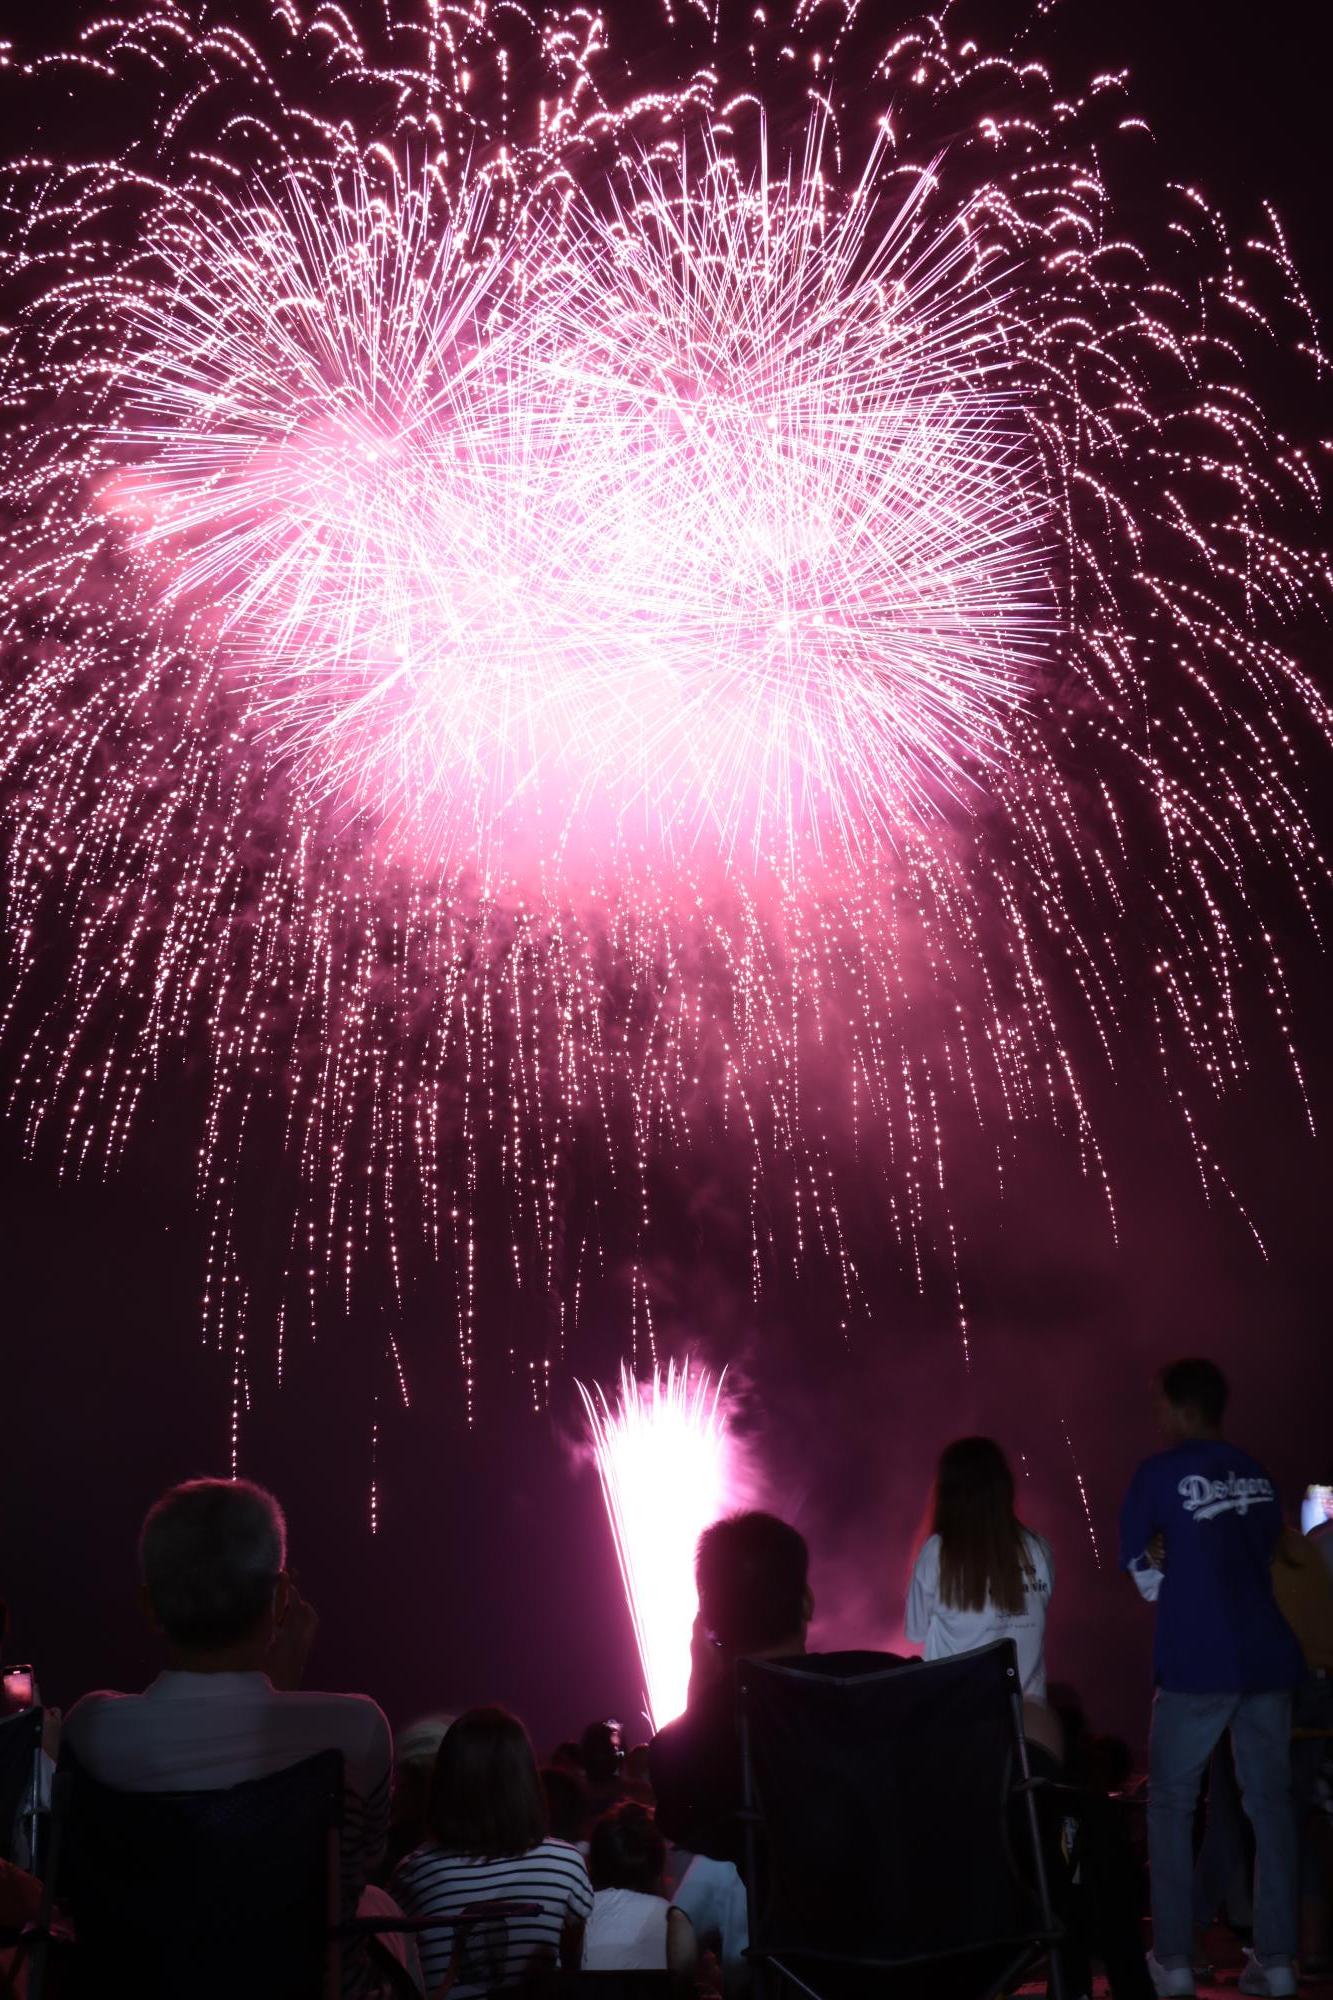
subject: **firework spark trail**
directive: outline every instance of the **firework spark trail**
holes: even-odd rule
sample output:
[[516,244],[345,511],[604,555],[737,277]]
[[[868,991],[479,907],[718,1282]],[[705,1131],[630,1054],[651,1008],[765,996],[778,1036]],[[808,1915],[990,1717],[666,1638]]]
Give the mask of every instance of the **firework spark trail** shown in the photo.
[[1071,1434],[1066,1423],[1064,1427],[1065,1438],[1084,1515],[1095,1564],[1100,1569],[1102,1565],[1100,1550],[1095,1529],[1089,1497],[1075,1451]]
[[[497,1175],[509,1199],[512,1283],[549,1295],[561,1359],[593,1279],[648,1268],[655,1174],[733,1152],[748,1196],[755,1300],[783,1265],[831,1267],[847,1318],[866,1307],[860,1259],[890,1223],[907,1270],[943,1269],[965,1347],[965,1226],[949,1171],[960,1133],[1053,1119],[1114,1211],[1093,1089],[1145,1012],[1206,1193],[1231,1191],[1201,1121],[1246,1072],[1255,991],[1304,1091],[1270,905],[1281,894],[1317,925],[1327,871],[1307,801],[1331,714],[1295,649],[1328,575],[1308,546],[1313,468],[1255,400],[1252,358],[1279,340],[1319,354],[1278,224],[1238,245],[1195,190],[1161,192],[1161,231],[1133,242],[1117,208],[1117,174],[1147,143],[1110,78],[1078,95],[929,21],[885,47],[854,9],[771,9],[736,41],[691,14],[664,27],[648,72],[625,71],[599,17],[482,6],[371,19],[285,4],[262,37],[168,4],[90,24],[77,52],[0,72],[19,94],[76,90],[152,74],[150,140],[84,163],[35,148],[0,184],[0,405],[11,444],[0,483],[0,760],[12,984],[0,1023],[27,1142],[54,1128],[68,1173],[113,1166],[166,1078],[202,1048],[210,1065],[197,1177],[211,1228],[205,1324],[235,1351],[238,1424],[256,1314],[237,1208],[277,1120],[298,1179],[280,1326],[353,1306],[362,1269],[383,1269],[400,1300],[420,1259],[451,1262],[469,1410]],[[594,1150],[616,1202],[580,1196]]]
[[622,1365],[618,1395],[613,1402],[599,1386],[578,1385],[645,1677],[645,1707],[654,1731],[684,1711],[691,1669],[691,1638],[697,1606],[694,1572],[695,1549],[702,1530],[723,1515],[736,1498],[735,1470],[728,1438],[724,1379],[673,1361],[641,1383]]

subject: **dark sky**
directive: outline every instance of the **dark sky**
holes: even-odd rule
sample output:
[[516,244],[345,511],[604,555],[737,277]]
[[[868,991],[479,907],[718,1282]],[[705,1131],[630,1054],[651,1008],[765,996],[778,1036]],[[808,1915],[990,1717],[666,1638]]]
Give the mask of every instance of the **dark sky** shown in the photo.
[[[1052,1141],[1033,1138],[1003,1207],[969,1215],[973,1372],[965,1375],[951,1318],[890,1286],[878,1324],[848,1352],[830,1338],[820,1298],[784,1297],[758,1329],[743,1310],[745,1273],[715,1272],[709,1301],[662,1273],[663,1330],[736,1363],[759,1491],[811,1536],[822,1637],[892,1643],[910,1549],[939,1444],[967,1428],[992,1429],[1026,1468],[1023,1507],[1055,1543],[1059,1573],[1049,1648],[1052,1677],[1078,1683],[1097,1721],[1138,1736],[1147,1711],[1149,1618],[1113,1567],[1115,1503],[1137,1457],[1152,1446],[1145,1379],[1156,1362],[1183,1349],[1212,1351],[1235,1377],[1235,1432],[1271,1462],[1290,1501],[1310,1477],[1333,1477],[1328,1141],[1305,1136],[1282,1076],[1262,1065],[1220,1129],[1269,1241],[1264,1262],[1233,1215],[1204,1209],[1174,1128],[1130,1089],[1098,1114],[1117,1162],[1120,1244]],[[241,1432],[241,1469],[274,1485],[290,1509],[295,1564],[324,1618],[314,1678],[376,1693],[397,1723],[420,1711],[497,1698],[516,1707],[545,1742],[608,1710],[634,1714],[638,1675],[594,1480],[572,1462],[567,1391],[536,1417],[522,1385],[490,1395],[471,1434],[462,1427],[447,1340],[425,1302],[404,1327],[413,1407],[395,1407],[376,1325],[330,1323],[315,1350],[296,1352],[281,1392],[259,1365]],[[25,1161],[15,1130],[0,1126],[0,1315],[5,1323],[0,1432],[4,1525],[0,1588],[13,1604],[16,1651],[35,1662],[49,1697],[67,1703],[87,1685],[136,1685],[153,1669],[134,1606],[133,1536],[144,1506],[170,1479],[227,1465],[232,1388],[229,1365],[199,1344],[200,1238],[170,1117],[162,1118],[110,1186],[60,1187],[49,1151]],[[1326,220],[1333,157],[1319,7],[1175,0],[1066,0],[1049,40],[1071,63],[1128,64],[1171,167],[1208,188],[1238,217],[1265,195],[1281,210],[1316,301],[1333,316]],[[1296,965],[1301,1036],[1321,1123],[1333,1131],[1325,967],[1307,951]],[[371,1429],[377,1420],[378,1535],[370,1535]],[[1098,1569],[1074,1474],[1078,1462],[1104,1564]]]

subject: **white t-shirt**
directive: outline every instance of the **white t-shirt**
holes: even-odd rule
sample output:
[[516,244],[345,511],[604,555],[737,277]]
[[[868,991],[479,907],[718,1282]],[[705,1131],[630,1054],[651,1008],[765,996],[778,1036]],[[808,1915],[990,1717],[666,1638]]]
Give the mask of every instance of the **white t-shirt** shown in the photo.
[[420,1955],[427,1993],[433,1992],[449,1972],[453,1943],[453,1920],[468,1906],[492,1901],[537,1905],[534,1915],[477,1922],[468,1933],[453,2000],[469,2000],[518,1985],[541,1964],[555,1965],[566,1924],[585,1925],[593,1907],[593,1894],[583,1857],[569,1844],[549,1838],[522,1855],[492,1859],[450,1853],[429,1842],[403,1859],[390,1882],[390,1892],[409,1917],[439,1917],[440,1924],[420,1934]]
[[[392,1739],[387,1720],[373,1699],[361,1695],[277,1690],[263,1672],[202,1673],[167,1670],[141,1694],[95,1693],[83,1697],[65,1717],[62,1736],[90,1776],[113,1789],[135,1792],[212,1791],[272,1775],[322,1751],[336,1750],[342,1753],[345,1791],[341,1842],[343,1911],[351,1917],[370,1873],[383,1852],[388,1826]],[[355,1990],[365,1977],[361,1953],[348,1953],[345,1990]]]
[[905,1629],[909,1642],[923,1646],[926,1661],[950,1658],[1006,1638],[1015,1641],[1022,1692],[1026,1697],[1043,1702],[1046,1697],[1044,1637],[1047,1608],[1054,1581],[1053,1559],[1049,1545],[1039,1536],[1024,1528],[1023,1537],[1031,1572],[1026,1583],[1023,1612],[1014,1614],[998,1610],[989,1602],[978,1610],[942,1605],[939,1593],[940,1537],[932,1534],[924,1544],[917,1559],[908,1594]]
[[583,1969],[594,1971],[663,1971],[667,1969],[667,1931],[669,1906],[663,1897],[621,1888],[596,1891],[584,1938]]
[[684,1872],[673,1893],[673,1905],[687,1916],[701,1946],[716,1949],[722,1965],[724,1993],[748,1987],[751,1969],[745,1955],[749,1947],[747,1893],[734,1864],[701,1855],[689,1856],[684,1850],[675,1849],[672,1859],[685,1862]]

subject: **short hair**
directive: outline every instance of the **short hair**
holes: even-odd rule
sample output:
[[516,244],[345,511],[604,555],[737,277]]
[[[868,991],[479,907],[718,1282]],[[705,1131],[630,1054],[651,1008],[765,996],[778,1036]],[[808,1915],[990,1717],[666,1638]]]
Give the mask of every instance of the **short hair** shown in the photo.
[[448,1729],[438,1751],[428,1809],[428,1821],[432,1838],[449,1853],[492,1860],[524,1854],[538,1845],[548,1833],[548,1810],[531,1745],[523,1723],[502,1708],[491,1706],[466,1711]]
[[184,1647],[214,1650],[244,1639],[255,1631],[272,1603],[275,1586],[286,1561],[286,1521],[277,1499],[263,1488],[243,1480],[195,1479],[171,1488],[152,1506],[143,1523],[139,1544],[141,1575],[153,1613],[169,1640]]
[[725,1517],[703,1531],[696,1552],[696,1582],[703,1623],[725,1653],[734,1657],[782,1642],[798,1631],[803,1622],[808,1579],[808,1548],[798,1531],[768,1512],[750,1510]]
[[605,1783],[616,1777],[621,1767],[623,1753],[619,1743],[619,1724],[609,1720],[597,1720],[588,1724],[583,1731],[579,1743],[580,1760],[588,1778],[594,1782]]
[[592,1830],[588,1858],[588,1868],[594,1890],[625,1889],[649,1895],[659,1887],[665,1866],[668,1847],[656,1825],[652,1811],[639,1802],[625,1801],[601,1817]]
[[1225,1376],[1216,1363],[1204,1358],[1188,1358],[1168,1364],[1160,1371],[1160,1385],[1167,1402],[1177,1409],[1192,1409],[1209,1424],[1215,1426],[1220,1424],[1227,1405],[1229,1390]]

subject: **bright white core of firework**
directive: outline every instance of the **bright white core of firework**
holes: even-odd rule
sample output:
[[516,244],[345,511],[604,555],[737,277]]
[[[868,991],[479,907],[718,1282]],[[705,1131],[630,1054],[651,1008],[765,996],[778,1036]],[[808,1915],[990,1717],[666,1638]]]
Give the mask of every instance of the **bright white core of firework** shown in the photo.
[[691,1666],[691,1640],[697,1605],[693,1558],[700,1533],[735,1503],[734,1483],[721,1379],[674,1362],[642,1384],[622,1364],[618,1396],[613,1402],[601,1388],[579,1385],[645,1678],[645,1702],[654,1731],[685,1710]]
[[968,270],[965,231],[927,228],[917,194],[887,215],[859,195],[832,211],[817,176],[739,187],[716,162],[673,194],[643,165],[610,215],[567,217],[559,239],[539,227],[479,260],[467,211],[440,220],[429,182],[384,199],[357,173],[316,188],[293,179],[206,231],[175,226],[162,246],[174,282],[134,308],[116,449],[130,461],[106,484],[161,602],[215,652],[256,733],[312,797],[372,823],[394,849],[505,878],[590,849],[789,865],[871,852],[983,790],[1039,669],[1051,625],[1041,493],[1017,416],[996,384],[995,300]]

